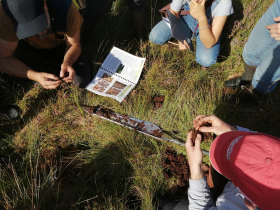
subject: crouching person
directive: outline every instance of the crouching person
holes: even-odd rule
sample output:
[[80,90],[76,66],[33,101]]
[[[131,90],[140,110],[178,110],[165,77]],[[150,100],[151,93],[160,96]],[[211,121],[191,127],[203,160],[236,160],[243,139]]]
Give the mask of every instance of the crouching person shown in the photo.
[[71,0],[3,0],[0,4],[0,70],[12,76],[13,80],[20,85],[32,80],[39,83],[46,89],[55,89],[63,82],[71,82],[80,87],[85,87],[90,81],[90,67],[85,57],[81,52],[80,37],[80,27],[82,23],[82,18],[77,9]]
[[[214,169],[230,180],[224,188],[223,192],[218,198],[215,205],[209,187],[201,169],[202,161],[202,152],[200,147],[201,139],[201,135],[197,135],[194,147],[191,140],[191,134],[189,133],[187,138],[186,147],[190,168],[191,175],[189,184],[190,186],[188,191],[189,209],[219,209],[238,210],[236,209],[247,210],[260,209],[264,210],[279,209],[280,207],[279,201],[280,183],[279,169],[280,163],[280,139],[270,135],[254,132],[244,128],[231,126],[215,116],[198,116],[194,122],[194,127],[202,132],[211,132],[219,136],[213,142],[210,149],[210,160]],[[213,127],[199,127],[206,122],[211,123]]]
[[[233,14],[232,0],[193,0],[189,1],[183,0],[173,0],[170,7],[169,11],[182,20],[185,26],[186,30],[191,30],[192,38],[196,38],[196,62],[204,67],[208,67],[216,63],[220,50],[220,36],[226,22],[228,16]],[[170,27],[162,20],[153,28],[150,34],[149,38],[151,42],[158,45],[162,45],[166,43],[169,39],[173,38]],[[187,42],[183,43],[179,42],[179,49],[182,50],[189,49]],[[180,15],[182,7],[183,7],[185,11],[189,11],[189,15]]]

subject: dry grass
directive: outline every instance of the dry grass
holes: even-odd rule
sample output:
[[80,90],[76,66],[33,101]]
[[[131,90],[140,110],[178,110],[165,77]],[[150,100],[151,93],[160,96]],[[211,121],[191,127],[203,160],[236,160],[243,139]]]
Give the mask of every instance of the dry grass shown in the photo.
[[[245,0],[241,1],[233,1],[235,14],[229,18],[223,34],[221,55],[218,63],[205,70],[194,62],[194,55],[189,52],[180,52],[174,45],[156,46],[145,40],[139,44],[132,40],[130,15],[126,7],[125,1],[115,1],[106,17],[98,24],[85,48],[88,55],[93,61],[93,68],[95,72],[112,47],[115,46],[147,59],[141,78],[135,89],[128,96],[127,103],[119,103],[112,99],[94,95],[93,93],[70,86],[50,91],[37,87],[20,88],[16,87],[10,91],[2,92],[2,102],[15,102],[22,108],[22,120],[4,124],[0,129],[1,138],[0,149],[2,154],[0,176],[1,208],[8,209],[153,209],[157,204],[160,197],[176,184],[176,179],[165,180],[162,173],[162,159],[165,148],[170,145],[179,152],[185,153],[184,148],[156,141],[128,129],[88,115],[82,112],[79,105],[99,105],[124,114],[155,123],[166,131],[175,132],[177,137],[184,139],[192,124],[194,117],[199,114],[215,114],[229,122],[260,131],[280,136],[279,121],[280,111],[278,107],[279,95],[277,90],[266,100],[251,106],[228,102],[223,85],[227,77],[242,73],[243,67],[241,54],[250,32],[257,21],[273,1],[271,0],[265,2],[258,0],[252,1]],[[146,32],[160,19],[157,10],[167,4],[167,0],[159,2],[149,0],[147,3]],[[155,95],[165,95],[165,102],[160,109],[155,110],[152,100]],[[209,149],[210,144],[204,143],[202,148]]]

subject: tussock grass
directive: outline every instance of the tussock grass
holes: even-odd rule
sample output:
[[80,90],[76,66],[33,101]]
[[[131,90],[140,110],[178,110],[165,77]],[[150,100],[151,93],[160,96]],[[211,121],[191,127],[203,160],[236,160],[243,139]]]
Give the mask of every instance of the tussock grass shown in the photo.
[[[192,126],[193,119],[199,114],[214,114],[231,123],[279,136],[279,89],[275,90],[268,99],[253,105],[243,105],[236,102],[229,102],[228,98],[230,94],[222,88],[226,78],[243,72],[242,50],[254,25],[273,1],[247,0],[233,1],[235,12],[228,20],[223,34],[221,52],[218,63],[205,70],[196,63],[194,54],[186,51],[182,52],[172,45],[158,46],[151,44],[145,39],[138,43],[132,39],[132,25],[125,1],[112,1],[107,15],[97,25],[84,48],[92,62],[93,71],[96,72],[112,47],[116,46],[131,53],[147,58],[140,80],[135,89],[128,95],[126,103],[119,103],[112,99],[99,96],[87,91],[71,86],[65,86],[57,90],[45,90],[38,87],[15,88],[1,92],[1,101],[19,104],[22,110],[22,119],[4,124],[0,127],[0,149],[2,157],[0,161],[0,206],[5,209],[154,209],[162,196],[178,183],[176,179],[165,180],[163,176],[162,160],[165,148],[169,145],[184,154],[186,149],[179,146],[156,141],[126,128],[83,113],[81,105],[98,105],[125,114],[157,124],[164,130],[171,132],[178,138],[185,139],[187,132]],[[146,34],[161,19],[158,10],[170,1],[154,1],[148,0],[146,10]],[[165,101],[162,107],[156,110],[153,105],[153,98],[158,95],[165,95]],[[202,147],[207,150],[211,147],[209,143],[203,143]],[[205,156],[204,161],[209,161]]]

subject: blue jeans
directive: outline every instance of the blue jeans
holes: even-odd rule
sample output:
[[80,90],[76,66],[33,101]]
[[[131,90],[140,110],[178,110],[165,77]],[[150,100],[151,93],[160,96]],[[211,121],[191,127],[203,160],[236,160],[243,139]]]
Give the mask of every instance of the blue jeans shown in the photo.
[[[199,33],[198,35],[197,33],[196,40],[196,62],[205,67],[209,67],[217,62],[217,58],[219,54],[220,50],[220,38],[218,41],[212,48],[207,49],[203,44],[200,39]],[[158,45],[162,45],[166,43],[169,39],[173,38],[172,33],[171,35],[171,30],[163,20],[162,20],[154,27],[150,33],[149,38],[149,40],[153,43]],[[185,23],[185,27],[189,30],[191,29],[189,28],[194,28],[193,31],[196,28],[197,22],[194,26],[194,22],[189,19],[187,22],[187,18],[189,15],[187,16],[180,16],[181,20]],[[188,21],[190,22],[188,25]]]
[[275,88],[280,78],[280,41],[276,41],[273,37],[272,39],[268,29],[265,29],[265,26],[275,24],[272,18],[280,16],[280,0],[276,0],[273,4],[260,19],[252,31],[246,44],[243,51],[243,58],[245,62],[249,65],[254,66],[258,66],[252,80],[252,86],[262,93],[268,93],[272,92]]

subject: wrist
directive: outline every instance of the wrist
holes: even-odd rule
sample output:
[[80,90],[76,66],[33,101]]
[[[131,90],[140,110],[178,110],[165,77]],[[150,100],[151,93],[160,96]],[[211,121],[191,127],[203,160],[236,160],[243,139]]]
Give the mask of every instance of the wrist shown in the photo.
[[204,175],[201,169],[196,171],[191,171],[190,174],[190,179],[193,180],[193,181],[202,179],[204,176]]
[[60,65],[63,66],[71,66],[69,62],[64,62]]
[[204,25],[208,25],[208,23],[206,15],[203,15],[203,16],[198,19],[197,19],[200,26]]
[[38,79],[39,72],[33,71],[34,70],[29,70],[27,73],[27,78],[34,81],[38,82],[37,77]]
[[237,131],[238,130],[237,127],[233,126],[230,126],[230,130],[233,131]]
[[203,178],[204,176],[203,172],[201,168],[201,163],[200,165],[192,166],[190,166],[190,178],[193,180],[198,180]]

